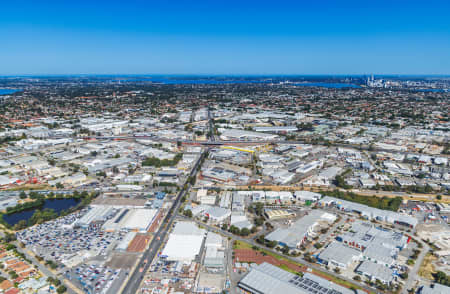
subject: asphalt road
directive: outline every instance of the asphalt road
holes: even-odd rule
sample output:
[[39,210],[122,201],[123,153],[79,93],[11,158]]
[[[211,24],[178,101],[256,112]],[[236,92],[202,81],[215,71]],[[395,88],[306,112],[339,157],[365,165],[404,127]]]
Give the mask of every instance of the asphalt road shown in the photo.
[[16,241],[12,243],[17,246],[17,251],[18,251],[22,253],[29,259],[32,261],[33,265],[36,265],[40,271],[48,277],[52,277],[60,280],[62,285],[66,286],[68,294],[77,293],[71,286],[64,283],[63,279],[61,279],[51,271],[44,265],[37,260],[34,256],[29,254],[26,249],[21,248],[18,241]]
[[[188,180],[186,182],[186,190],[183,185],[183,188],[179,193],[171,208],[168,212],[162,224],[157,232],[154,237],[148,249],[144,253],[140,260],[138,265],[135,269],[134,272],[130,273],[130,276],[122,292],[124,294],[133,294],[137,293],[140,285],[145,274],[148,270],[152,261],[158,253],[159,250],[164,241],[164,240],[174,221],[181,203],[181,198],[186,195],[191,186]],[[195,176],[198,170],[200,162],[204,156],[205,152],[204,152],[197,161],[194,167],[191,171],[190,176]],[[142,273],[140,270],[142,267]]]
[[416,280],[418,280],[418,272],[423,261],[430,248],[427,244],[420,241],[419,241],[423,246],[423,248],[419,249],[422,251],[421,252],[418,257],[415,261],[415,263],[411,271],[409,272],[408,277],[403,287],[402,292],[403,294],[407,294],[409,289],[411,289],[414,285]]

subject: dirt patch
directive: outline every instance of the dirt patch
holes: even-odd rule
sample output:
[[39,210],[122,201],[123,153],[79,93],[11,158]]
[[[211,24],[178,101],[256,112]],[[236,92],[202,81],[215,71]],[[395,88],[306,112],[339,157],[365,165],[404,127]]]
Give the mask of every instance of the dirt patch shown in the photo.
[[164,210],[161,209],[158,213],[151,225],[149,229],[148,228],[148,232],[152,233],[156,232],[156,231],[160,224],[162,219],[163,219],[164,214]]
[[131,269],[134,265],[138,256],[139,255],[137,255],[133,253],[115,253],[111,258],[106,264],[106,266],[116,269]]
[[297,272],[306,272],[307,267],[303,266],[299,266],[286,260],[278,259],[270,255],[266,255],[261,252],[250,249],[234,249],[235,257],[234,262],[244,262],[262,264],[260,263],[266,262],[279,267],[286,267],[291,270]]
[[143,252],[145,249],[147,245],[150,240],[150,236],[146,235],[137,234],[134,238],[130,243],[127,249],[128,252]]

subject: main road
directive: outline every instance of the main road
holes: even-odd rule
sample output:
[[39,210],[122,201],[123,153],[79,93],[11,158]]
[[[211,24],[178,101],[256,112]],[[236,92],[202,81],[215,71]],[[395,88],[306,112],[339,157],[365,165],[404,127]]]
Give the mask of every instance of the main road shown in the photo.
[[152,240],[149,247],[144,253],[139,262],[138,265],[130,275],[128,280],[122,292],[124,294],[133,294],[137,293],[140,285],[145,274],[148,270],[152,261],[155,257],[164,241],[164,240],[174,221],[181,203],[181,199],[184,197],[191,186],[189,179],[191,177],[195,177],[197,173],[200,164],[206,153],[204,151],[196,162],[185,184],[182,188],[170,209],[164,219],[159,229]]

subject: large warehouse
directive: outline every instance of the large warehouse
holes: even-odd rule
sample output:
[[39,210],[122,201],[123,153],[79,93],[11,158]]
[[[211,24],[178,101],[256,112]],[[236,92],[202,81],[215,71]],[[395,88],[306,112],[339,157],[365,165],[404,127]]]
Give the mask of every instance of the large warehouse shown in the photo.
[[253,268],[238,284],[239,287],[250,293],[259,294],[277,294],[281,293],[286,294],[311,294],[315,293],[328,294],[354,294],[354,291],[333,283],[325,279],[310,273],[305,273],[302,277],[283,270],[268,263],[263,263]]
[[149,229],[153,222],[158,211],[157,209],[137,208],[122,208],[113,217],[104,223],[103,228],[106,231],[114,231],[123,230],[145,232]]
[[177,261],[185,263],[191,263],[199,255],[206,232],[204,229],[200,229],[195,223],[191,222],[177,222],[172,232],[169,236],[167,243],[162,253],[162,257],[163,257],[170,261]]
[[114,213],[114,209],[110,206],[105,206],[101,205],[99,206],[90,206],[90,207],[89,211],[74,223],[74,226],[85,227],[87,227],[92,224],[98,222],[102,222],[106,220],[110,215]]
[[197,257],[200,252],[204,237],[197,235],[179,235],[171,234],[165,247],[162,253],[161,257],[165,257],[168,261],[177,261],[187,263],[191,263]]

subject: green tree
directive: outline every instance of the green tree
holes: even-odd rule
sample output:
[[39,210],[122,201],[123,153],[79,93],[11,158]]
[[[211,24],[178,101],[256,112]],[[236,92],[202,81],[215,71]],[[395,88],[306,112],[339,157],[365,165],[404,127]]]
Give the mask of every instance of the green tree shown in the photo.
[[244,228],[240,231],[240,235],[243,236],[248,236],[250,234],[250,230],[248,228]]
[[184,216],[191,218],[192,218],[193,214],[191,210],[189,209],[185,210],[184,209],[183,215],[184,213]]
[[19,196],[21,200],[22,199],[26,199],[27,198],[27,194],[23,191],[21,191]]
[[67,290],[67,288],[63,285],[59,286],[57,289],[57,293],[60,294],[65,293]]

